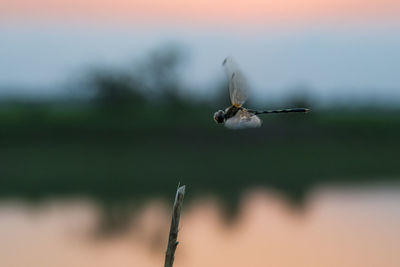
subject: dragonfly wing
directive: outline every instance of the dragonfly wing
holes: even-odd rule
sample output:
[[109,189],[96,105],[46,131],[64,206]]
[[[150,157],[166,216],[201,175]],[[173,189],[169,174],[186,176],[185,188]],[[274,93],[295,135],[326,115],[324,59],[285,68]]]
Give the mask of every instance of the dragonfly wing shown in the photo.
[[240,106],[244,104],[248,96],[249,87],[247,81],[245,77],[241,71],[234,62],[232,58],[229,57],[224,60],[222,64],[228,80],[229,84],[230,99],[232,104]]
[[236,115],[231,118],[229,118],[225,123],[226,128],[234,129],[255,128],[260,127],[262,123],[262,120],[257,116],[244,110],[239,110]]

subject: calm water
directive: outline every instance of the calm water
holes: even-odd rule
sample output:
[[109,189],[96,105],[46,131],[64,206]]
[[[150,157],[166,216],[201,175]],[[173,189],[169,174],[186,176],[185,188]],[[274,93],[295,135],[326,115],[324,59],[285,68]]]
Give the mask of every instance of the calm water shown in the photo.
[[[175,266],[208,267],[263,266],[333,266],[350,267],[383,266],[387,267],[400,265],[399,245],[400,241],[400,187],[375,187],[359,188],[322,188],[311,193],[302,209],[292,207],[281,195],[257,189],[243,195],[238,216],[229,224],[225,223],[221,207],[215,199],[201,199],[193,204],[185,206],[181,220],[180,243],[177,250]],[[122,233],[100,238],[94,234],[99,222],[99,208],[92,202],[80,199],[71,200],[55,199],[33,207],[27,203],[15,201],[3,201],[0,205],[0,266],[9,267],[24,267],[83,266],[87,267],[130,266],[151,267],[162,266],[170,219],[170,204],[156,200],[148,202],[134,214],[128,230]]]

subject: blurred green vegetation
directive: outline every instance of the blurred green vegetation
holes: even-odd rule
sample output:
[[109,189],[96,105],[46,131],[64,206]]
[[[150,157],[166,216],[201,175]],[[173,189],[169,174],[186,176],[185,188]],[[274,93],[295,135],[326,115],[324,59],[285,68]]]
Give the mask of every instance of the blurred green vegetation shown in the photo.
[[[82,88],[88,92],[89,97],[76,100],[2,102],[0,106],[0,197],[18,197],[33,199],[57,196],[89,196],[109,204],[146,199],[155,196],[171,197],[179,181],[188,186],[188,199],[207,194],[214,194],[228,203],[235,203],[243,190],[255,186],[264,186],[284,192],[294,200],[300,200],[309,189],[319,184],[342,183],[371,183],[400,180],[400,112],[368,108],[359,110],[343,109],[321,109],[315,106],[310,114],[289,114],[263,116],[264,124],[260,129],[232,131],[214,123],[212,116],[215,111],[228,105],[228,88],[220,88],[224,95],[216,98],[215,102],[202,102],[182,96],[182,84],[179,78],[180,55],[174,49],[163,53],[158,52],[152,55],[133,70],[97,70],[89,72]],[[306,100],[296,98],[293,102],[307,104]]]

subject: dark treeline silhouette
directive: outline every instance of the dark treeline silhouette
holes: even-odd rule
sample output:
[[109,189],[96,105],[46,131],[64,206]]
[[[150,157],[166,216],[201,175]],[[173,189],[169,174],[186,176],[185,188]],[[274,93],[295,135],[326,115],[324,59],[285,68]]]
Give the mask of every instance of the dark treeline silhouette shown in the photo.
[[83,90],[89,90],[93,101],[100,106],[107,107],[114,109],[129,109],[135,106],[142,107],[148,105],[183,105],[191,99],[183,99],[182,94],[183,88],[181,78],[179,71],[184,61],[184,54],[179,47],[169,46],[168,48],[154,51],[147,56],[144,60],[136,62],[136,66],[119,69],[112,69],[100,68],[90,71],[85,79],[86,83],[82,86]]
[[171,46],[165,49],[158,50],[129,66],[117,69],[96,68],[88,71],[79,88],[85,97],[50,101],[3,101],[0,105],[0,198],[17,197],[35,199],[57,196],[89,196],[108,204],[137,201],[151,197],[169,195],[179,181],[186,184],[191,193],[187,199],[214,193],[233,208],[243,190],[256,186],[263,186],[284,192],[298,203],[308,190],[320,185],[336,183],[398,182],[400,177],[398,154],[400,147],[400,114],[392,111],[357,112],[342,108],[331,110],[314,107],[310,97],[301,94],[286,100],[285,106],[311,106],[312,110],[309,114],[291,114],[263,116],[264,124],[261,128],[239,131],[231,131],[213,122],[212,115],[215,110],[226,107],[229,103],[227,84],[215,82],[216,98],[212,101],[199,101],[186,96],[180,73],[185,64],[186,56],[179,48]]

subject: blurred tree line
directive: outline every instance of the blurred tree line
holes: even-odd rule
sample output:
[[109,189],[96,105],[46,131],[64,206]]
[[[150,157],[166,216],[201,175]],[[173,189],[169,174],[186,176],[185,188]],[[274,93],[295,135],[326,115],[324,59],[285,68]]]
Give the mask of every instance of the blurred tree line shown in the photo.
[[212,117],[214,111],[229,106],[227,82],[215,83],[216,96],[212,101],[198,100],[184,93],[186,88],[180,74],[185,65],[186,55],[179,47],[171,46],[155,51],[131,67],[119,68],[98,68],[88,71],[77,87],[81,93],[74,99],[43,101],[4,101],[0,103],[0,197],[16,197],[38,199],[53,196],[89,196],[109,204],[142,200],[154,196],[170,196],[179,181],[187,185],[190,192],[188,199],[214,193],[233,207],[246,188],[263,186],[284,192],[297,202],[303,198],[308,190],[325,183],[360,183],[382,181],[400,181],[400,167],[397,154],[400,149],[400,112],[368,109],[368,112],[350,110],[345,108],[323,109],[315,107],[311,97],[306,94],[291,95],[285,99],[287,105],[312,107],[310,114],[288,114],[263,116],[264,124],[261,128],[241,131],[230,131],[214,123]]
[[144,106],[146,102],[176,104],[182,104],[183,100],[179,92],[182,90],[180,76],[178,72],[183,60],[183,55],[181,51],[178,47],[169,47],[163,50],[157,50],[151,53],[145,61],[131,69],[99,69],[91,71],[87,78],[87,89],[92,90],[92,94],[96,103],[103,106],[112,109],[124,109],[130,106]]

